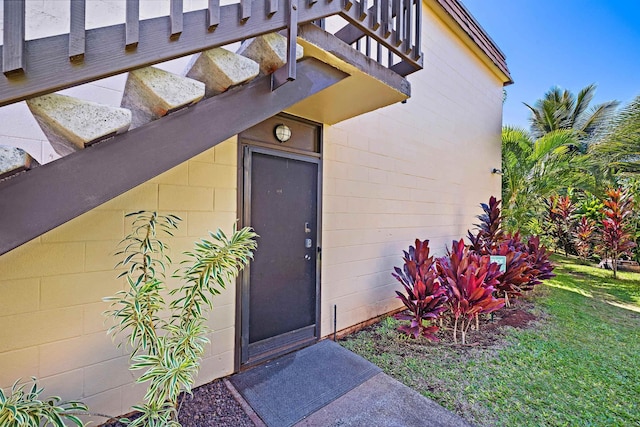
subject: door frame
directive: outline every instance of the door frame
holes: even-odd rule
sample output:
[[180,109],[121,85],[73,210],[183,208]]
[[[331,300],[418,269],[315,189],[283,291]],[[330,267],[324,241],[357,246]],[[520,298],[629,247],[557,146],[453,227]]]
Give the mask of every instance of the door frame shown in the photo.
[[[323,182],[322,139],[322,125],[285,114],[277,115],[287,121],[294,121],[312,125],[317,128],[317,142],[318,152],[305,151],[242,137],[242,134],[238,135],[238,163],[237,210],[239,217],[239,227],[249,226],[251,211],[251,162],[253,153],[265,154],[289,159],[317,164],[317,199],[316,203],[317,217],[315,295],[316,299],[315,308],[315,327],[313,343],[320,339],[321,304],[321,259],[322,237],[322,192]],[[249,292],[249,280],[251,268],[250,262],[237,278],[236,283],[235,353],[234,358],[234,371],[238,372],[292,351],[292,347],[285,347],[273,352],[269,352],[265,356],[247,360],[243,362],[243,352],[248,350],[248,338],[249,318],[248,312]]]

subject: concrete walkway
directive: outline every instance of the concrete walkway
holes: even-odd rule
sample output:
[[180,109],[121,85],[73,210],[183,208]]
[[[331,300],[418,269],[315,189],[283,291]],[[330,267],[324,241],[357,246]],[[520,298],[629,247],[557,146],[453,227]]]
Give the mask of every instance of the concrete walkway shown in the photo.
[[[348,427],[472,427],[470,423],[384,373],[380,372],[369,377],[369,379],[297,422],[293,427]],[[225,381],[254,423],[259,427],[280,427],[277,420],[281,413],[275,418],[269,415],[271,425],[265,424],[251,406],[237,391],[230,381]],[[259,393],[260,398],[271,402],[275,399],[280,399],[283,405],[281,410],[287,412],[300,396],[291,396],[290,402],[286,394],[279,397],[269,395],[269,390],[266,395]],[[316,382],[309,376],[305,375],[307,385],[311,387],[311,397],[313,394]],[[293,377],[279,377],[278,381],[290,381],[299,382],[299,372]],[[350,351],[350,357],[355,357],[370,366],[376,367]],[[276,388],[282,390],[288,388],[288,384],[278,382]],[[339,370],[335,365],[336,361],[332,361],[332,371]],[[349,351],[340,346],[340,351],[345,353]],[[265,380],[272,382],[275,378]]]
[[457,415],[452,413],[441,406],[387,375],[380,373],[296,424],[296,427],[341,427],[345,426],[380,427],[471,427],[471,425]]

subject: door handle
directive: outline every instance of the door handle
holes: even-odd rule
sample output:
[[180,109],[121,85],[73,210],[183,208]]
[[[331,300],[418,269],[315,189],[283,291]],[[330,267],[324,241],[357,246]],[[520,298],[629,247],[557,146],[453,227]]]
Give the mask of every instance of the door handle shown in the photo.
[[309,254],[305,254],[304,258],[306,259],[304,260],[311,260],[311,256]]

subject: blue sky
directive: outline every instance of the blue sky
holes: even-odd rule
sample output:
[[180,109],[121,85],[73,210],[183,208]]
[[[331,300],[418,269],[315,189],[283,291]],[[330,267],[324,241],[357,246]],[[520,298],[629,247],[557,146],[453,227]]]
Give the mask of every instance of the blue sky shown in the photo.
[[552,86],[556,85],[576,93],[588,84],[595,83],[598,87],[593,104],[615,99],[625,104],[640,94],[640,0],[461,0],[505,54],[515,84],[507,86],[507,100],[504,106],[503,124],[528,127],[528,110],[521,102],[533,103]]

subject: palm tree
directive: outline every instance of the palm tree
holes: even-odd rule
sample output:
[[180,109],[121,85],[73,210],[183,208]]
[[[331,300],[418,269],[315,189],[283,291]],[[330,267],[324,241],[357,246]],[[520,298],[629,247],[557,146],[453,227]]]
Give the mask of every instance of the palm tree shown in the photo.
[[594,145],[591,153],[594,158],[600,161],[602,165],[610,174],[631,175],[635,175],[640,174],[640,96],[638,96],[618,113],[612,120],[610,125],[602,137],[599,143]]
[[575,131],[580,143],[571,148],[584,154],[591,139],[603,125],[608,122],[618,105],[618,101],[610,101],[588,108],[595,94],[596,86],[591,84],[580,91],[576,97],[571,91],[554,86],[543,97],[535,102],[534,106],[524,103],[532,113],[530,120],[532,136],[539,138],[550,132],[563,129],[571,129]]
[[544,202],[550,195],[566,193],[571,188],[589,191],[593,191],[597,183],[595,175],[589,172],[591,165],[586,156],[575,156],[570,153],[570,147],[576,144],[576,134],[571,130],[556,130],[536,139],[525,129],[506,126],[502,132],[502,161],[503,171],[502,188],[504,223],[505,230],[512,232],[519,230],[525,235],[541,233],[539,226],[544,210]]

